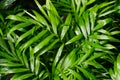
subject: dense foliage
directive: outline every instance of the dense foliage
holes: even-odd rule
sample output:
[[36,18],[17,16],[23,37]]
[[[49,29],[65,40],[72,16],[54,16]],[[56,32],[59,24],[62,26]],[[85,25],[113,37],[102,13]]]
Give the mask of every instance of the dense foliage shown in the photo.
[[3,80],[3,78],[14,80],[119,80],[120,76],[120,53],[119,55],[120,49],[120,40],[119,36],[120,32],[120,6],[117,0],[104,1],[94,0],[46,0],[46,4],[41,4],[36,0],[35,1],[38,8],[37,10],[31,9],[33,10],[26,10],[17,6],[14,10],[8,10],[0,13],[0,78]]

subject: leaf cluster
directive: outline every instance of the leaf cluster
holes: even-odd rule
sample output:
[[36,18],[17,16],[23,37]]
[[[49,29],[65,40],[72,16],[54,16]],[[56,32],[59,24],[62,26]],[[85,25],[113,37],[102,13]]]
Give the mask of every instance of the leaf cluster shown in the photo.
[[[116,63],[115,59],[119,52],[119,48],[113,43],[120,44],[120,39],[115,37],[120,33],[118,26],[113,26],[114,20],[111,15],[120,9],[115,8],[116,1],[114,1],[99,3],[95,0],[55,0],[49,1],[51,0],[46,0],[46,5],[40,5],[38,1],[36,0],[34,1],[38,7],[39,11],[32,10],[31,12],[25,10],[20,12],[15,15],[9,15],[5,18],[0,14],[0,21],[1,19],[0,26],[0,75],[12,75],[10,79],[13,80],[100,80],[111,79],[116,80],[114,75],[120,77],[117,73],[119,69],[119,62],[119,55]],[[113,72],[112,68],[114,61],[115,63],[115,68]]]

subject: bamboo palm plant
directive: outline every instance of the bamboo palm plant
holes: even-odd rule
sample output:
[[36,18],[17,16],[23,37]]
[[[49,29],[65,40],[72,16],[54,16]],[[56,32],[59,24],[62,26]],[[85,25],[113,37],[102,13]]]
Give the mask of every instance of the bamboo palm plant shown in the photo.
[[[119,43],[120,40],[114,37],[114,36],[119,34],[120,32],[117,27],[113,27],[112,25],[113,19],[109,16],[113,13],[118,9],[114,8],[115,4],[115,1],[106,2],[98,3],[94,0],[60,0],[56,1],[54,0],[54,5],[50,0],[46,0],[46,5],[40,5],[37,0],[35,2],[40,10],[38,11],[32,10],[32,12],[25,10],[16,14],[17,15],[11,15],[7,16],[8,22],[9,23],[5,29],[1,26],[0,27],[0,74],[5,75],[12,75],[11,80],[100,80],[111,79],[109,72],[110,67],[111,68],[115,60],[113,55],[117,54],[117,47],[112,44],[114,42]],[[111,66],[105,66],[110,64]],[[3,18],[0,19],[3,21]]]

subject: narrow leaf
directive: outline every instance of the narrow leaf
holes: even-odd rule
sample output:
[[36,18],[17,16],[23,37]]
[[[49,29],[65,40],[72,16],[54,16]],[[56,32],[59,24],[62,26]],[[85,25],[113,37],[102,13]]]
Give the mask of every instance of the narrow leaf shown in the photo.
[[67,68],[71,66],[75,63],[76,58],[76,54],[75,54],[77,51],[76,47],[75,49],[74,49],[69,53],[65,59],[63,64],[62,67],[63,68]]
[[83,68],[78,66],[75,67],[80,70],[84,75],[86,77],[90,80],[96,80],[96,77],[89,72]]
[[49,19],[46,13],[43,8],[39,3],[37,0],[34,0],[39,9],[45,17],[49,20]]
[[33,72],[35,68],[35,61],[34,52],[31,46],[29,52],[30,50],[30,63],[31,71]]
[[82,76],[78,73],[71,69],[68,69],[71,74],[75,76],[73,77],[75,77],[79,80],[84,80]]
[[70,13],[67,17],[67,18],[65,22],[65,26],[63,26],[61,34],[61,41],[63,39],[68,30],[69,30],[72,17]]
[[25,72],[30,70],[25,68],[21,68],[9,69],[5,69],[3,68],[0,72],[1,73],[8,73],[6,74],[11,73],[20,73]]
[[95,27],[93,31],[95,31],[102,28],[107,24],[111,22],[113,20],[110,18],[106,18],[108,19],[100,20],[99,20],[97,25]]
[[37,30],[38,28],[39,27],[35,26],[34,27],[21,35],[16,42],[15,46],[16,45],[17,46],[19,42],[20,44],[20,40],[21,41],[25,38],[32,34],[34,34],[32,33],[36,30],[35,29]]
[[23,56],[23,60],[26,67],[29,68],[28,58],[25,53],[25,51],[23,51],[22,56]]
[[59,48],[54,60],[53,64],[52,65],[52,74],[55,75],[55,68],[57,64],[58,63],[62,53],[64,46],[64,44],[59,47],[61,48]]
[[44,47],[44,46],[48,44],[51,39],[56,35],[52,34],[46,38],[36,46],[34,48],[34,53],[38,52],[38,51]]
[[81,33],[80,35],[78,35],[74,37],[65,43],[66,45],[70,44],[79,40],[83,37]]
[[33,43],[39,39],[45,34],[48,32],[45,30],[44,30],[42,31],[36,35],[36,36],[32,38],[28,41],[25,43],[20,47],[21,49],[22,50],[28,47]]
[[32,24],[28,22],[26,23],[22,23],[18,24],[12,28],[10,29],[9,33],[10,33],[21,28],[27,27],[31,25]]
[[60,40],[58,39],[55,40],[55,41],[46,47],[45,48],[38,56],[42,55],[46,52],[53,48],[54,48],[55,44]]
[[34,75],[33,73],[29,73],[27,74],[19,75],[18,77],[14,77],[10,80],[23,80],[28,78]]

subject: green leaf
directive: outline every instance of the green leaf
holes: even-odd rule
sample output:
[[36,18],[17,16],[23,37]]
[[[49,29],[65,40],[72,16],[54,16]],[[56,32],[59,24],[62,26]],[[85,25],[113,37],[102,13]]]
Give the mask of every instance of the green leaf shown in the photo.
[[38,80],[38,77],[36,77],[31,80]]
[[99,63],[94,60],[88,62],[86,63],[96,68],[101,69],[102,69],[107,72],[107,70],[103,65]]
[[16,54],[19,61],[23,64],[24,64],[24,62],[22,54],[18,48],[16,51]]
[[56,40],[51,43],[51,44],[46,47],[45,48],[41,53],[40,51],[40,54],[38,56],[42,55],[46,52],[53,48],[54,48],[54,47],[59,40],[60,39],[56,39]]
[[22,23],[18,24],[9,30],[9,33],[13,33],[12,32],[21,28],[27,27],[31,25],[32,24],[28,22],[26,23]]
[[71,69],[68,69],[71,74],[75,76],[74,77],[78,79],[79,80],[84,80],[84,78],[78,73]]
[[[79,0],[73,0],[71,2],[71,6],[73,10],[74,13],[76,10],[76,8],[75,1],[77,1]],[[79,2],[76,2],[79,4],[76,4],[80,6],[78,6],[77,7],[81,6],[80,5],[80,2],[80,0],[79,1]],[[79,11],[77,8],[77,13]]]
[[8,7],[14,2],[17,0],[2,0],[0,3],[0,9],[4,9]]
[[116,67],[117,65],[117,70],[114,72],[117,72],[119,76],[120,79],[120,71],[119,73],[120,67],[119,68],[120,64],[120,53],[117,57],[117,62]]
[[29,69],[23,68],[18,68],[12,69],[2,68],[2,71],[1,69],[0,73],[8,73],[6,74],[11,73],[20,73],[24,72],[29,71]]
[[[103,10],[101,10],[99,17],[102,17],[112,13],[116,11],[116,9],[109,9],[114,7],[114,4],[112,4],[116,2],[114,1],[110,1],[112,2],[102,3],[100,6],[100,8],[103,8]],[[107,8],[104,8],[105,7]],[[106,11],[106,12],[105,13],[105,11]]]
[[109,2],[105,2],[99,5],[99,8],[102,8],[114,3],[115,3],[115,1],[111,1]]
[[96,60],[94,59],[99,58],[104,55],[106,54],[98,52],[96,53],[94,53],[91,57],[90,55],[90,59],[89,57],[85,62],[88,62],[89,64],[89,61]]
[[82,33],[87,40],[88,33],[87,35],[87,30],[85,26],[85,23],[82,17],[79,18],[79,23],[78,24],[80,28]]
[[2,37],[0,37],[0,47],[2,47],[5,51],[11,55],[12,55],[8,48],[7,44],[6,43]]
[[62,53],[64,47],[64,43],[63,45],[61,45],[59,49],[58,50],[58,51],[54,60],[53,64],[55,67],[58,62]]
[[97,39],[104,40],[108,40],[114,42],[120,42],[120,40],[110,36],[104,35],[99,35],[98,34]]
[[38,75],[39,74],[40,64],[40,58],[38,57],[36,57],[35,62],[35,74]]
[[34,37],[33,37],[25,43],[23,44],[22,45],[20,48],[22,50],[28,47],[33,43],[35,43],[35,41],[36,41],[42,37],[42,35],[43,37],[45,33],[46,35],[47,31],[45,30],[44,30],[39,33]]
[[50,0],[46,0],[46,6],[48,10],[49,11],[47,12],[52,11],[53,14],[58,18],[60,18],[58,13],[56,9]]
[[83,13],[84,12],[86,7],[87,7],[87,0],[81,0],[81,2],[82,6],[80,7],[79,16],[80,17]]
[[26,73],[28,74],[23,74],[16,77],[15,75],[15,77],[13,76],[11,80],[23,80],[28,78],[34,75],[33,73]]
[[74,3],[73,4],[74,6],[73,6],[75,9],[75,4],[76,3],[77,7],[76,11],[74,8],[74,12],[75,11],[78,13],[81,6],[81,0],[76,0],[73,2],[76,2]]
[[103,9],[100,13],[101,14],[107,11],[111,11],[109,10],[112,9],[113,5],[109,6]]
[[15,50],[14,43],[13,43],[10,41],[8,41],[8,43],[10,47],[11,52],[16,59],[17,59],[16,53]]
[[[79,65],[83,63],[85,61],[86,61],[87,58],[91,55],[94,50],[94,48],[91,48],[90,45],[85,46],[86,48],[84,52],[86,53],[83,55],[78,59],[77,60],[74,64],[74,65],[79,64]],[[87,47],[88,47],[88,48],[87,49]],[[86,50],[87,50],[87,51],[86,52]]]
[[4,18],[2,14],[0,12],[0,19],[3,23],[4,22]]
[[7,37],[7,38],[10,42],[14,43],[18,37],[18,35],[16,35],[13,31],[10,35],[8,32]]
[[106,12],[105,12],[99,15],[99,17],[103,17],[116,11],[117,10],[111,10]]
[[25,38],[29,36],[34,33],[34,31],[38,29],[38,26],[34,26],[34,27],[21,35],[16,42],[15,46],[16,45],[17,46],[20,42],[21,41]]
[[23,55],[23,60],[26,67],[29,68],[28,58],[27,57],[24,51],[23,50],[22,57]]
[[81,34],[82,36],[80,29],[79,30],[79,26],[76,26],[75,31],[76,35],[77,35]]
[[36,16],[33,15],[25,10],[23,11],[26,13],[31,17],[36,20]]
[[13,60],[17,61],[19,60],[15,60],[17,59],[12,57],[14,56],[10,56],[8,53],[0,51],[0,56],[3,57],[8,60],[13,61],[11,60],[15,61]]
[[83,68],[78,66],[75,67],[80,70],[84,75],[84,76],[90,80],[96,80],[96,77],[89,72]]
[[3,32],[1,28],[0,29],[0,35],[3,36]]
[[53,32],[56,34],[57,34],[57,28],[60,22],[60,20],[59,20],[57,15],[54,13],[53,12],[50,8],[50,11],[48,8],[48,13],[50,24],[51,22]]
[[116,77],[116,76],[113,70],[111,69],[110,68],[109,73],[112,79],[113,80],[117,80],[115,79]]
[[35,67],[35,59],[34,52],[31,46],[29,52],[30,50],[30,66],[32,73],[34,71]]
[[54,6],[50,0],[46,0],[46,6],[49,19],[50,23],[51,23],[52,27],[54,33],[57,34],[57,28],[60,22],[60,17],[57,12]]
[[82,14],[84,15],[82,15],[85,22],[85,26],[87,31],[87,34],[90,35],[90,30],[91,32],[90,28],[90,24],[89,17],[89,11],[87,11]]
[[107,48],[103,46],[98,43],[91,42],[88,44],[97,49],[107,49]]
[[110,32],[111,35],[115,35],[120,34],[120,31],[114,31]]
[[102,28],[107,24],[111,22],[113,20],[110,18],[106,18],[108,19],[100,20],[99,20],[97,25],[95,27],[93,31],[95,31]]
[[64,74],[62,70],[61,74],[61,78],[64,80],[67,80],[68,79],[65,73]]
[[110,49],[108,50],[112,49],[116,49],[117,51],[116,47],[111,44],[105,44],[106,49]]
[[69,13],[66,19],[65,24],[62,29],[61,36],[61,41],[63,39],[68,30],[69,30],[72,17],[71,13],[70,15]]
[[34,15],[35,13],[36,19],[36,20],[43,24],[43,25],[48,26],[48,24],[44,17],[37,12],[33,10]]
[[48,44],[51,39],[56,35],[52,34],[51,35],[44,39],[44,40],[34,47],[34,53],[38,52],[38,51],[44,47],[44,46]]
[[49,73],[45,72],[41,79],[41,80],[45,80],[49,75]]
[[120,66],[119,68],[120,64],[120,54],[118,54],[117,59],[114,63],[114,70],[110,69],[109,72],[110,75],[113,80],[119,80],[120,78],[120,71],[119,73],[120,69]]
[[46,72],[47,71],[43,70],[39,73],[39,78],[43,78],[42,77]]
[[81,39],[83,36],[82,34],[75,36],[71,39],[65,43],[67,45],[77,41]]
[[54,80],[60,80],[60,77],[58,76],[54,76]]
[[76,48],[72,50],[66,57],[63,63],[62,68],[67,68],[71,66],[75,63],[76,57],[77,57],[75,53],[76,53],[78,49],[77,50]]
[[22,64],[10,62],[7,63],[7,62],[3,63],[0,63],[0,66],[13,67],[17,67],[24,66]]
[[39,9],[45,17],[49,20],[49,19],[46,13],[43,8],[39,3],[37,0],[34,0]]
[[[22,16],[14,15],[10,15],[6,17],[6,19],[10,19],[16,21],[29,22],[28,21],[28,20],[24,17]],[[27,20],[27,21],[26,21],[26,20]]]
[[97,0],[89,0],[87,3],[87,5],[89,5],[95,2]]
[[101,29],[97,31],[101,33],[103,34],[110,35],[110,32],[104,29]]
[[54,76],[55,72],[55,68],[57,64],[58,63],[62,53],[64,46],[64,44],[59,47],[61,48],[59,48],[54,60],[53,64],[52,65],[52,73]]
[[98,5],[96,5],[91,8],[90,9],[90,14],[89,12],[90,16],[90,20],[91,26],[91,32],[93,30],[95,25],[97,13],[98,9]]

